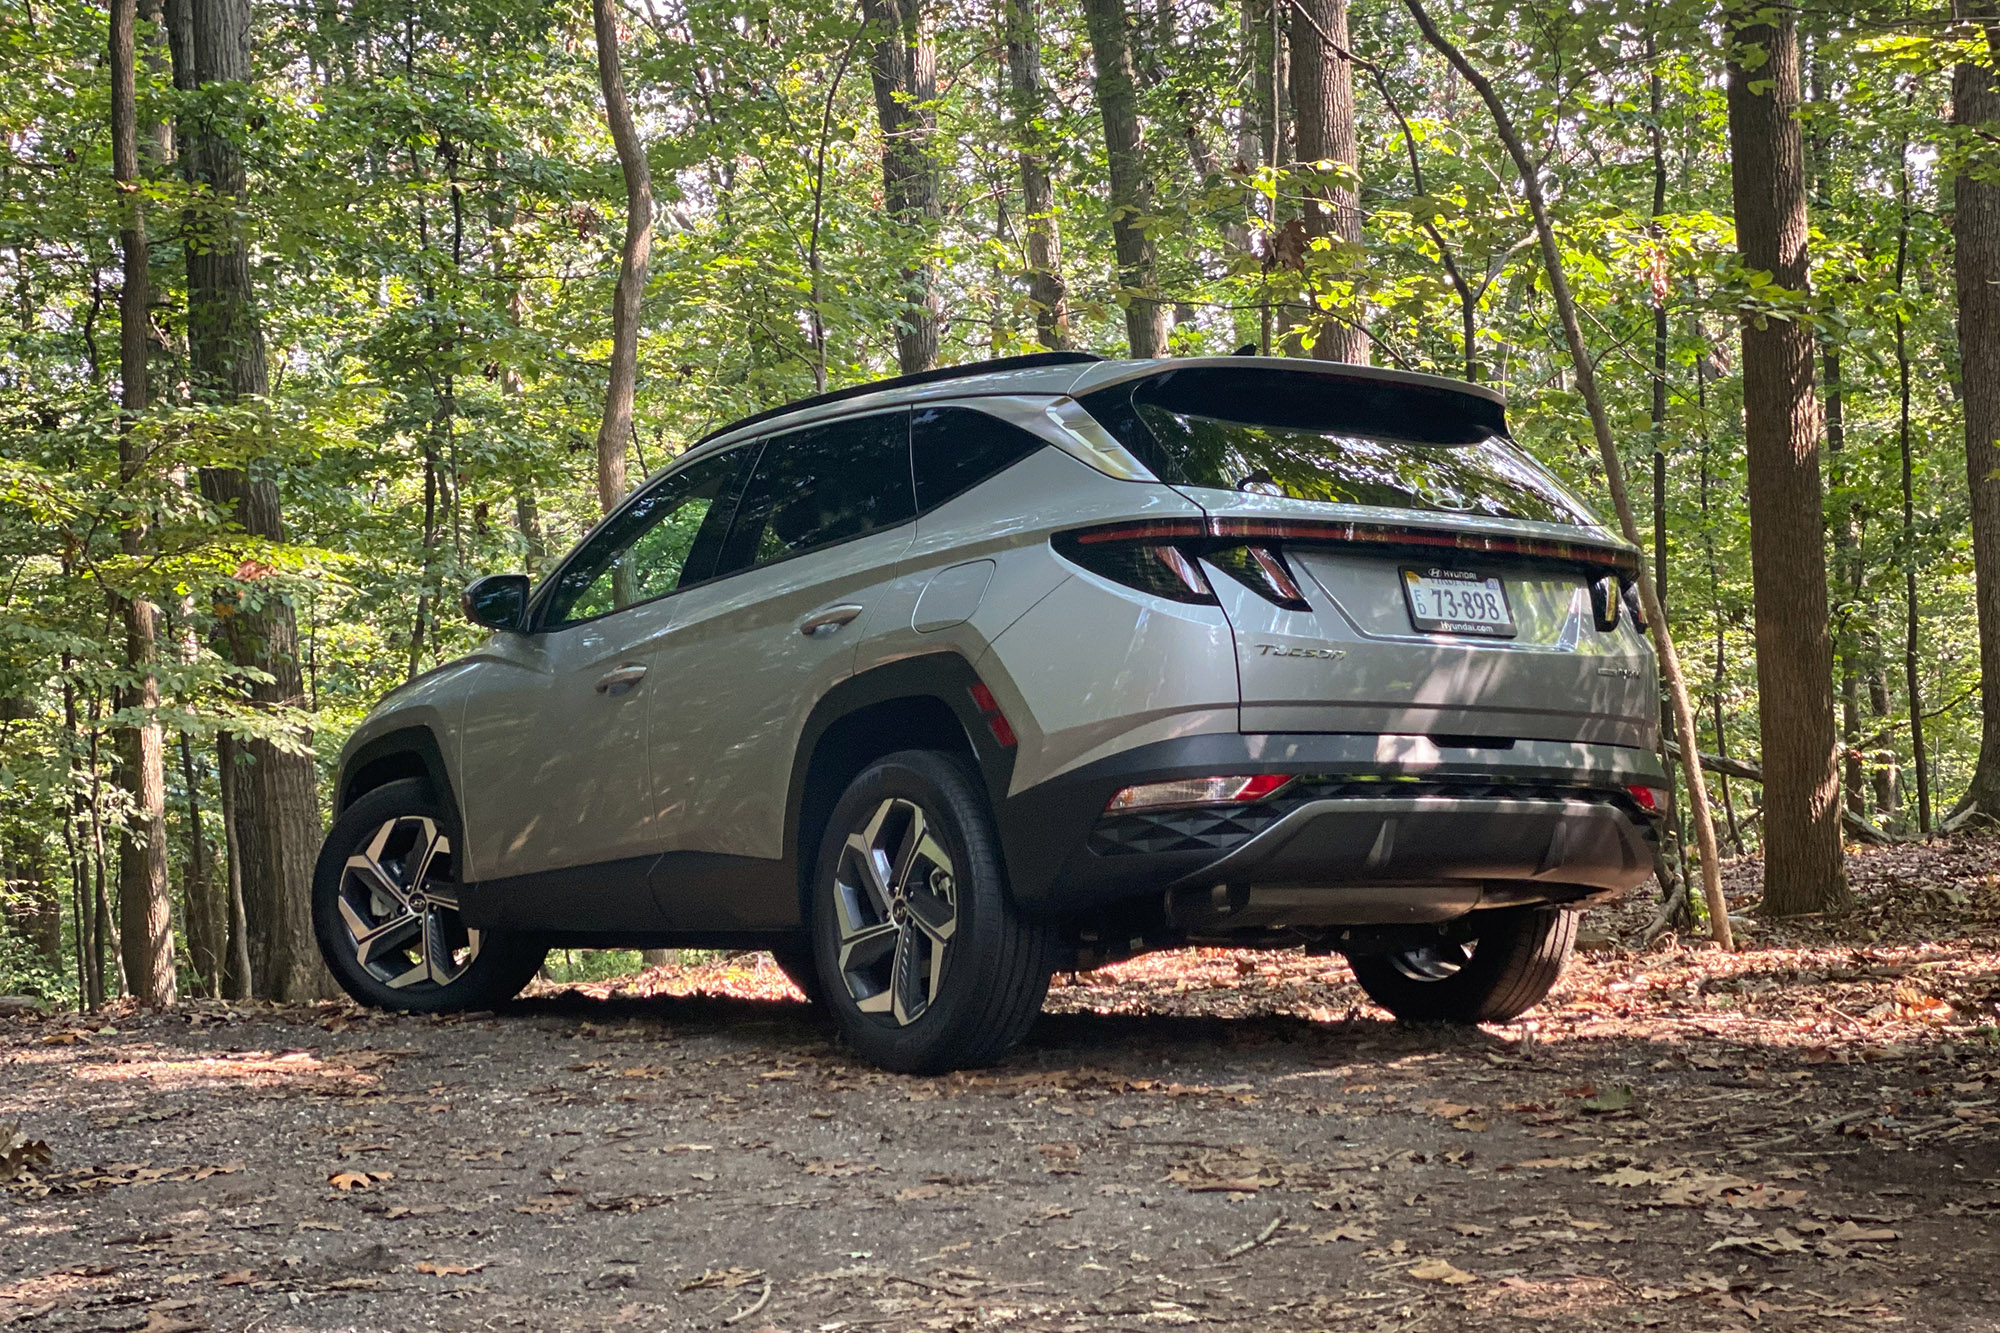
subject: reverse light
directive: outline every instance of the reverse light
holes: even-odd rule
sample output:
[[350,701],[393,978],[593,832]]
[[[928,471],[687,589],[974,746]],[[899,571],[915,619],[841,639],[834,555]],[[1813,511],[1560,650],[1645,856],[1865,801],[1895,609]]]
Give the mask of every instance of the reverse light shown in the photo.
[[1113,796],[1106,806],[1106,813],[1184,806],[1223,804],[1250,804],[1267,798],[1293,781],[1292,775],[1266,774],[1250,776],[1221,776],[1175,780],[1127,787]]

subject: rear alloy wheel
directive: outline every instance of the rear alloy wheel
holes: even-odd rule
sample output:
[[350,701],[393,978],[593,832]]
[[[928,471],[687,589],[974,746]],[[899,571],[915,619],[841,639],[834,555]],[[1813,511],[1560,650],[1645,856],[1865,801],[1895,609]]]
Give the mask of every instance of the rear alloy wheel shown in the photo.
[[1542,1001],[1558,982],[1574,945],[1578,913],[1553,908],[1524,907],[1481,912],[1473,919],[1475,932],[1465,941],[1446,939],[1396,952],[1356,956],[1349,960],[1357,981],[1376,1003],[1404,1021],[1462,1023],[1509,1022]]
[[901,1072],[936,1072],[991,1062],[1024,1035],[1038,1013],[1053,966],[1053,938],[1046,926],[1021,919],[1008,897],[995,834],[982,785],[965,764],[950,755],[913,751],[892,755],[859,774],[836,806],[821,845],[812,924],[821,995],[850,1043],[870,1062]]
[[322,849],[314,880],[314,924],[322,955],[336,979],[356,1000],[380,1007],[432,1012],[486,1007],[514,996],[539,967],[544,951],[517,936],[469,928],[461,915],[455,850],[445,811],[422,782],[405,780],[369,792],[341,815]]

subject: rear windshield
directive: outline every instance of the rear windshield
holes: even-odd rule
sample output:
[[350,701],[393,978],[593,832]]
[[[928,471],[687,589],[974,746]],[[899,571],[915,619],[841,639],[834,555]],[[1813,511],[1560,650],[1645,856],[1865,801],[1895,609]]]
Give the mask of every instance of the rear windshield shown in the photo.
[[1559,482],[1506,439],[1499,406],[1482,398],[1419,385],[1345,381],[1316,374],[1265,369],[1191,368],[1090,394],[1082,402],[1114,435],[1161,479],[1173,484],[1234,490],[1313,501],[1479,515],[1578,525],[1593,523],[1592,515]]

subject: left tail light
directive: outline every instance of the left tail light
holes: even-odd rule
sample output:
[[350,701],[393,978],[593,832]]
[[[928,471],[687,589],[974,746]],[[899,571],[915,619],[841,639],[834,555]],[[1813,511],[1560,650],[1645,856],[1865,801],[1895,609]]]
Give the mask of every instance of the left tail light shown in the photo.
[[1173,780],[1127,787],[1116,793],[1106,805],[1106,814],[1187,806],[1252,804],[1270,797],[1293,781],[1292,775],[1265,774],[1248,776],[1222,776]]
[[1108,580],[1162,598],[1189,604],[1216,605],[1219,601],[1185,539],[1202,535],[1202,526],[1194,522],[1181,523],[1161,522],[1060,534],[1052,540],[1056,551],[1066,559]]

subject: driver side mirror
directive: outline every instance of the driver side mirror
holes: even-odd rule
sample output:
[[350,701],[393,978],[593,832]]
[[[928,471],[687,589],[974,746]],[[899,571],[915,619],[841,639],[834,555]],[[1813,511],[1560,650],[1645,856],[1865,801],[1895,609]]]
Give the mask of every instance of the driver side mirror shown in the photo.
[[520,631],[526,623],[530,585],[528,577],[522,574],[493,574],[477,579],[467,586],[461,600],[461,607],[467,619],[478,625],[497,630]]

